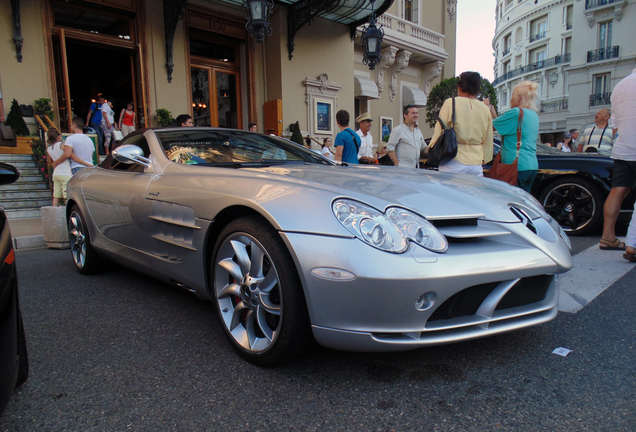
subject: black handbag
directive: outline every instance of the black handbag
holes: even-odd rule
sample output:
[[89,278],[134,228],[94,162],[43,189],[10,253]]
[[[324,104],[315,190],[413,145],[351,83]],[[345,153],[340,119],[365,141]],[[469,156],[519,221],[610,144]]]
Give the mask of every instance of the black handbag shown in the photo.
[[433,145],[429,149],[427,159],[427,164],[436,167],[438,167],[440,163],[443,159],[449,158],[451,159],[456,157],[458,149],[456,134],[454,129],[455,121],[455,99],[453,96],[452,101],[452,127],[446,128],[438,114],[437,118],[442,128],[442,134]]

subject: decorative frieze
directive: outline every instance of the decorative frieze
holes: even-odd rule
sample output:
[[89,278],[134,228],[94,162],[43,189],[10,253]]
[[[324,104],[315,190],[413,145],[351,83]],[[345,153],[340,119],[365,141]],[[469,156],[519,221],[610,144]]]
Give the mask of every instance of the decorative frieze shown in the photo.
[[444,63],[442,60],[423,65],[423,74],[424,92],[428,98],[431,88],[432,82],[440,76]]
[[408,66],[409,59],[413,52],[402,50],[397,52],[393,66],[391,68],[391,82],[389,92],[389,98],[391,102],[393,102],[398,91],[398,76],[401,71]]
[[396,55],[398,48],[393,46],[388,46],[382,50],[382,59],[380,63],[376,68],[377,73],[376,80],[378,88],[378,97],[380,98],[383,92],[385,83],[385,73],[388,68],[392,66],[395,61]]

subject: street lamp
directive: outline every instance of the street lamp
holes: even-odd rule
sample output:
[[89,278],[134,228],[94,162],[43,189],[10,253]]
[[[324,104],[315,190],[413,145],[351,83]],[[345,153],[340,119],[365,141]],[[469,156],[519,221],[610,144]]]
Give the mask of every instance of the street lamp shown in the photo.
[[371,0],[372,12],[370,17],[368,26],[363,28],[361,38],[364,49],[363,60],[363,64],[368,65],[370,70],[374,70],[375,66],[382,60],[381,48],[381,44],[384,34],[383,26],[377,27],[374,9],[374,0]]
[[265,36],[271,36],[272,32],[269,20],[274,5],[273,0],[246,0],[244,4],[248,11],[248,19],[246,27],[250,35],[254,37],[258,43],[262,43]]

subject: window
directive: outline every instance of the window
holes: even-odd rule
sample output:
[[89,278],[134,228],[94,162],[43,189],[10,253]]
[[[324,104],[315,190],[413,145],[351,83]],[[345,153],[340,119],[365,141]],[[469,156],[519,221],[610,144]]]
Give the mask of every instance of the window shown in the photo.
[[608,21],[610,22],[600,23],[598,26],[599,30],[598,31],[598,48],[610,48],[612,45],[612,21]]
[[570,37],[563,39],[562,46],[562,54],[564,55],[571,54],[572,48],[572,38]]
[[418,24],[419,11],[418,13],[419,0],[404,0],[403,5],[403,18],[406,20]]
[[513,3],[513,0],[505,0],[505,6],[507,10]]
[[566,29],[568,30],[572,28],[573,14],[573,7],[574,6],[570,5],[564,9],[563,24],[566,25]]
[[536,52],[536,62],[539,63],[544,61],[545,59],[546,54],[545,50],[541,50],[543,51]]
[[609,92],[610,75],[611,74],[608,73],[604,74],[594,75],[593,82],[593,93],[597,95],[601,95]]
[[545,35],[545,34],[547,27],[547,21],[542,21],[538,23],[537,24],[537,35]]

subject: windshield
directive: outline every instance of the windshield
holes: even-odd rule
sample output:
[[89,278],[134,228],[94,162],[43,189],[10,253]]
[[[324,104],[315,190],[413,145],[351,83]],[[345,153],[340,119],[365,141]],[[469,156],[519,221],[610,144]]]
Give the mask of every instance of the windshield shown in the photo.
[[201,128],[184,128],[176,130],[160,130],[155,132],[161,143],[167,157],[173,162],[185,164],[229,166],[244,166],[281,164],[291,162],[314,163],[330,165],[331,163],[319,154],[282,138],[244,131]]

